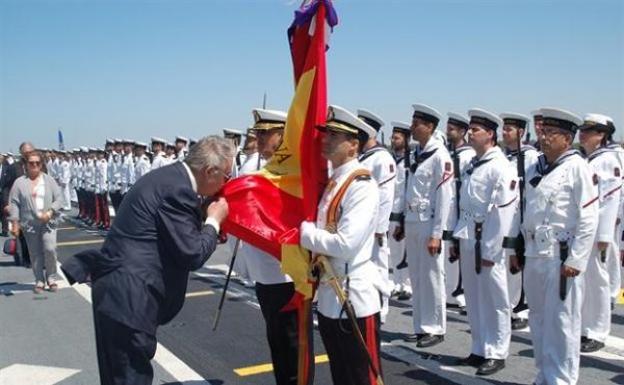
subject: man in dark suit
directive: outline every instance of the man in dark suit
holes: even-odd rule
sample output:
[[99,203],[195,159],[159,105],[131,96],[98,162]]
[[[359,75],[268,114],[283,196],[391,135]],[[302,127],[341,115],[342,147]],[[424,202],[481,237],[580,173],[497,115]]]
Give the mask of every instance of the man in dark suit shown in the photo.
[[4,154],[0,156],[0,198],[2,203],[0,213],[1,227],[1,231],[0,236],[4,237],[8,236],[8,216],[3,209],[5,205],[4,202],[4,194],[5,186],[7,183],[8,169],[10,165],[6,160],[6,156]]
[[201,200],[215,196],[230,176],[234,151],[230,143],[219,137],[208,137],[199,141],[191,150],[185,160],[154,170],[138,180],[123,200],[116,218],[101,250],[93,250],[77,254],[62,266],[70,282],[92,280],[92,297],[100,378],[103,385],[114,384],[152,385],[153,372],[150,362],[155,353],[157,327],[170,321],[180,310],[184,301],[189,272],[201,267],[216,248],[220,224],[227,215],[229,207],[223,198],[216,199],[202,213]]
[[[17,161],[10,165],[7,169],[2,186],[2,201],[3,215],[8,215],[8,204],[10,191],[16,179],[26,174],[26,167],[24,159],[26,159],[26,155],[35,150],[33,144],[29,142],[24,142],[19,145],[19,150],[21,158]],[[22,265],[28,268],[30,267],[30,257],[26,241],[24,235],[20,232],[18,239],[20,243],[20,250],[21,258],[16,256],[16,261],[21,261]]]

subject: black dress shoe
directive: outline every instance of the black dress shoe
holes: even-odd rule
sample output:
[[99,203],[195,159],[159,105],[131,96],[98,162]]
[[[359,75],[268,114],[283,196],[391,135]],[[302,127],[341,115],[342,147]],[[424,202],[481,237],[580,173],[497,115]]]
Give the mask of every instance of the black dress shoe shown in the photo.
[[459,365],[478,367],[485,361],[485,358],[481,356],[473,354],[471,354],[467,357],[458,359],[456,362]]
[[412,294],[408,292],[404,291],[401,291],[397,296],[397,300],[402,300],[400,301],[407,300],[408,300],[412,298]]
[[427,334],[418,340],[417,345],[418,347],[425,348],[434,346],[444,341],[444,335],[437,335]]
[[415,334],[408,335],[403,338],[404,341],[409,342],[416,342],[418,341],[426,335],[422,333],[417,333]]
[[527,319],[519,318],[515,318],[517,319],[512,319],[511,326],[512,330],[519,330],[524,329],[528,327],[528,321]]
[[581,344],[581,352],[584,353],[590,353],[598,351],[604,348],[605,344],[599,341],[591,339],[587,339],[587,342]]
[[460,306],[460,315],[466,316],[467,315],[467,311],[465,306]]
[[505,360],[501,359],[486,359],[478,368],[476,374],[479,375],[485,376],[493,374],[499,371],[505,367]]

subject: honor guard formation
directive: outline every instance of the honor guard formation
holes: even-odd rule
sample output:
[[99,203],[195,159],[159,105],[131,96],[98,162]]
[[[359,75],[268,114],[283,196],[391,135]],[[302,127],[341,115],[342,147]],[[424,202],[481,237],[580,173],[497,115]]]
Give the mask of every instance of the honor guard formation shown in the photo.
[[[383,384],[380,342],[391,298],[411,303],[412,331],[400,337],[422,351],[444,342],[447,331],[447,306],[457,308],[468,321],[471,345],[449,348],[449,353],[461,356],[455,364],[473,367],[475,375],[488,376],[505,369],[513,331],[529,328],[536,371],[534,385],[577,384],[581,354],[602,350],[610,331],[612,309],[621,286],[624,204],[623,183],[624,149],[612,139],[616,128],[611,117],[591,112],[582,118],[560,108],[541,108],[528,115],[511,112],[498,114],[479,108],[445,114],[426,104],[414,104],[409,112],[412,122],[386,122],[378,114],[363,108],[353,112],[331,104],[325,125],[316,128],[322,132],[322,157],[328,161],[329,178],[318,204],[316,221],[302,222],[300,245],[311,252],[319,281],[314,301],[318,328],[327,355],[334,385]],[[77,208],[77,219],[96,230],[109,233],[103,252],[114,254],[116,235],[137,232],[130,224],[120,222],[140,194],[148,194],[150,183],[169,178],[172,169],[190,177],[196,193],[207,188],[196,170],[196,152],[218,147],[227,160],[205,170],[216,170],[223,180],[210,192],[214,195],[227,179],[259,172],[282,144],[287,114],[281,111],[254,108],[252,125],[246,130],[223,129],[222,138],[210,137],[198,140],[177,135],[172,142],[153,136],[149,144],[128,139],[108,139],[102,148],[79,147],[70,151],[36,150],[27,142],[21,148],[21,160],[11,154],[3,154],[3,222],[3,232],[24,213],[19,208],[18,167],[37,167],[37,152],[42,169],[58,186],[61,196],[50,216]],[[231,236],[225,242],[239,253],[234,265],[235,275],[254,290],[263,318],[276,384],[309,384],[312,378],[312,355],[301,361],[300,344],[308,340],[299,324],[300,311],[284,309],[296,290],[292,278],[282,272],[279,260],[264,251]],[[106,288],[93,286],[98,356],[102,383],[151,384],[148,356],[132,364],[137,349],[152,347],[157,323],[145,328],[142,320],[109,315],[106,309],[115,301],[113,285],[128,285],[121,273]],[[139,329],[153,340],[136,341],[138,347],[120,347],[103,338],[108,333],[134,333],[128,328]],[[180,246],[193,266],[199,266],[216,244],[213,238],[198,252],[190,245]],[[224,212],[209,208],[202,236],[216,236]],[[386,126],[392,131],[390,146],[379,141]],[[160,220],[166,226],[178,226],[169,212]],[[529,128],[533,125],[538,140],[530,143]],[[36,271],[39,289],[46,284],[41,272]],[[115,366],[119,379],[103,372]],[[33,254],[32,266],[43,267]],[[164,288],[157,288],[161,296],[169,295]],[[30,237],[24,248],[34,247]],[[172,318],[180,307],[167,314]],[[170,211],[185,210],[174,205]]]

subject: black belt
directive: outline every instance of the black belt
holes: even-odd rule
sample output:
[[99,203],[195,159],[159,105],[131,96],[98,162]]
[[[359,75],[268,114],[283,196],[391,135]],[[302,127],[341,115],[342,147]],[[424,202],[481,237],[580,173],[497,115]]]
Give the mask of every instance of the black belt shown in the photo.
[[483,224],[481,223],[476,223],[475,221],[475,241],[476,239],[475,246],[475,271],[477,275],[479,275],[481,271],[481,263],[482,259],[481,252],[481,246],[482,230]]

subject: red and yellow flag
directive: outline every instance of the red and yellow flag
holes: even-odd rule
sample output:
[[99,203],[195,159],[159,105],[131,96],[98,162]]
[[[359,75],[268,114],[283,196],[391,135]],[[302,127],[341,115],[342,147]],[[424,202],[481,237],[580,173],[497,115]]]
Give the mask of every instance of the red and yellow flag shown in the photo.
[[288,31],[288,35],[294,71],[295,93],[288,114],[282,143],[264,168],[255,174],[242,176],[231,181],[224,186],[223,195],[229,203],[230,213],[223,227],[225,231],[274,256],[281,261],[282,271],[293,279],[296,292],[292,305],[313,296],[313,286],[308,278],[310,254],[299,246],[299,226],[303,220],[315,220],[318,201],[327,180],[327,162],[321,156],[321,133],[315,127],[325,123],[327,108],[326,60],[327,41],[331,28],[337,24],[337,16],[330,0],[312,0],[305,2],[295,13],[295,18]]

